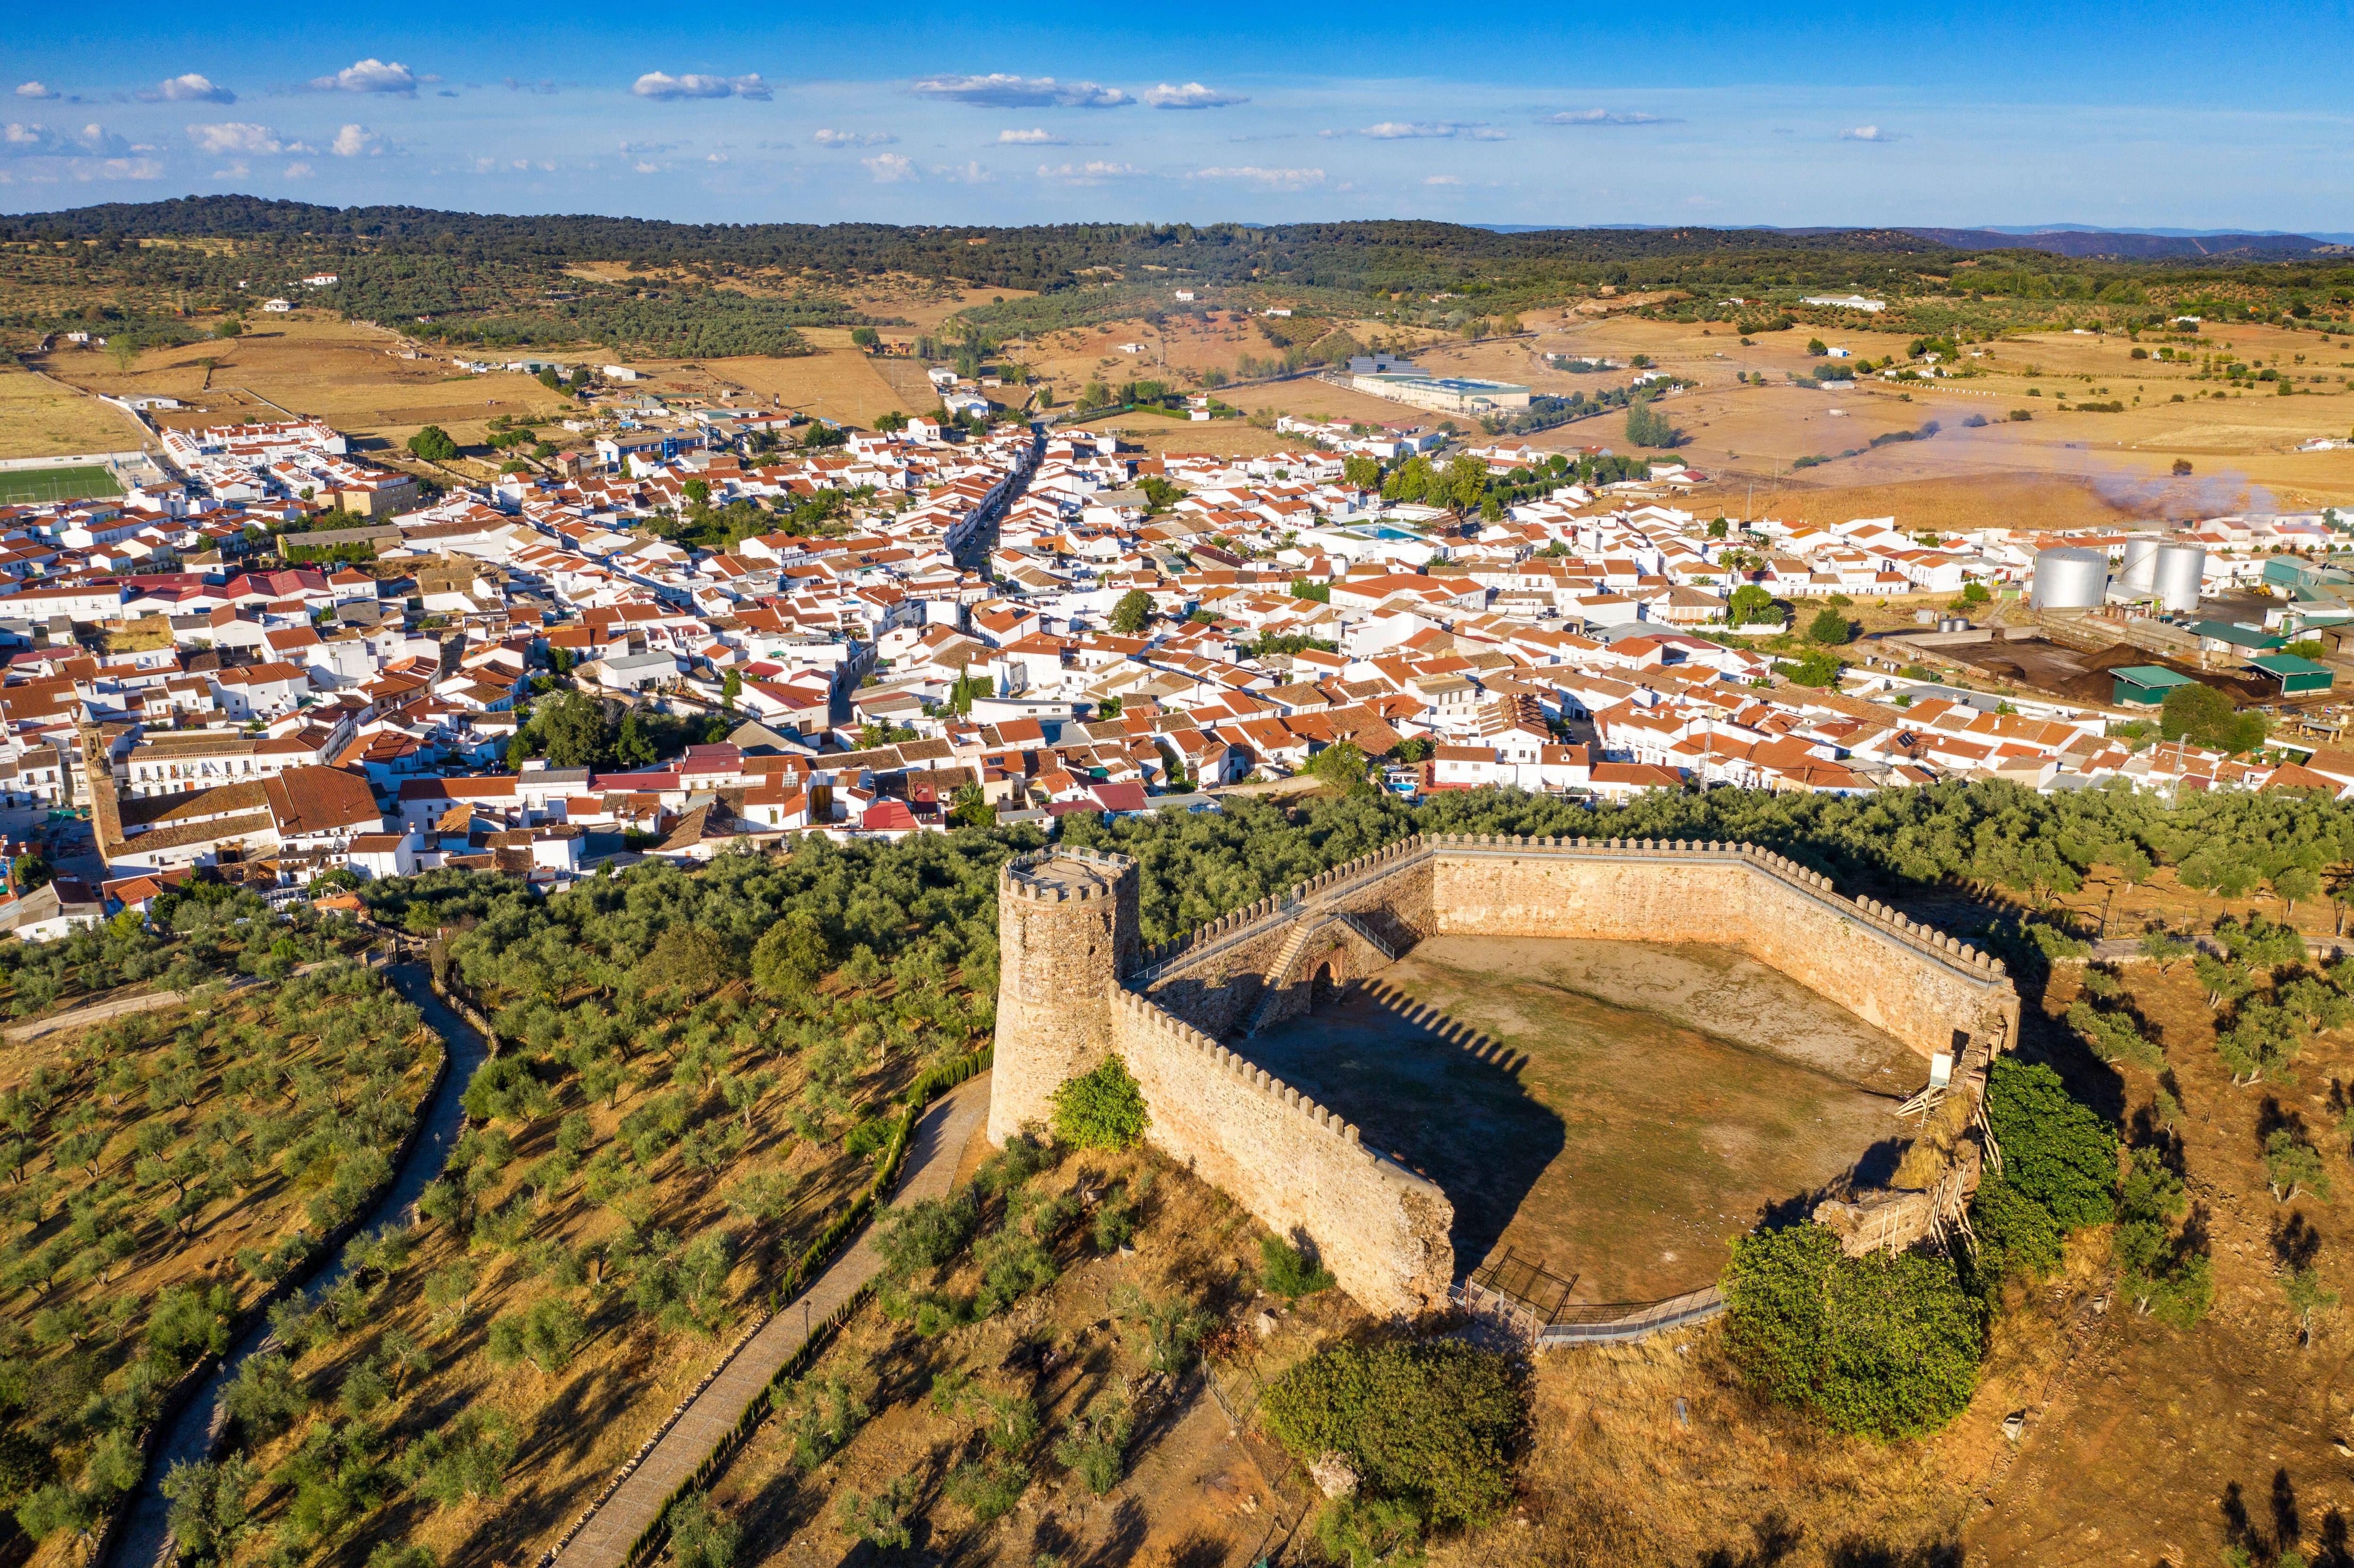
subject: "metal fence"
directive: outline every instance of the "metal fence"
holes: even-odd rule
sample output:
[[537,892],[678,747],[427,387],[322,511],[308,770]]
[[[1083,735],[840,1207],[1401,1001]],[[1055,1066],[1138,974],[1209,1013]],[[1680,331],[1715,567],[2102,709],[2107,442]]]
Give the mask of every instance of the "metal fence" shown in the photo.
[[1596,1304],[1572,1302],[1568,1298],[1576,1284],[1508,1247],[1502,1256],[1488,1263],[1455,1288],[1454,1298],[1461,1306],[1507,1325],[1539,1349],[1586,1343],[1623,1342],[1712,1319],[1725,1308],[1723,1289],[1713,1285],[1657,1301]]

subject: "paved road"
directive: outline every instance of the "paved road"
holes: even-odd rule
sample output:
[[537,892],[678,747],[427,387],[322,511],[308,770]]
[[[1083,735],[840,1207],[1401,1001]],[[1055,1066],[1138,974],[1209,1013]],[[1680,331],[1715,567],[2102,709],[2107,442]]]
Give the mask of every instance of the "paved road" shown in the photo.
[[[392,984],[442,1037],[450,1055],[449,1067],[432,1100],[421,1112],[421,1130],[388,1190],[369,1213],[360,1230],[413,1223],[415,1207],[427,1185],[441,1173],[464,1118],[462,1094],[474,1071],[488,1056],[487,1044],[432,991],[422,965],[397,965],[386,972]],[[169,1506],[158,1487],[174,1464],[207,1458],[228,1417],[221,1398],[244,1360],[271,1343],[267,1322],[258,1322],[232,1350],[214,1376],[197,1392],[163,1434],[143,1473],[132,1510],[107,1559],[108,1568],[165,1568],[176,1554],[167,1529]],[[315,1299],[341,1280],[347,1266],[340,1254],[313,1278],[306,1291]]]
[[[880,1260],[872,1248],[870,1225],[803,1296],[790,1303],[750,1340],[684,1412],[655,1447],[557,1556],[556,1568],[619,1568],[632,1543],[657,1517],[666,1500],[731,1432],[753,1399],[803,1343],[805,1324],[822,1323],[880,1269]],[[892,1206],[947,1194],[965,1143],[988,1115],[991,1076],[985,1073],[953,1090],[927,1110],[918,1128]]]

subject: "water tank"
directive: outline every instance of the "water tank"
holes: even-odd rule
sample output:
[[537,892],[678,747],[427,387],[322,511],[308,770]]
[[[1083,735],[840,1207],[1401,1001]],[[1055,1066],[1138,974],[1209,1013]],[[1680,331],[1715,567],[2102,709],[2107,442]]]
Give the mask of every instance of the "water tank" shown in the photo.
[[2129,538],[2126,541],[2119,585],[2127,596],[2133,598],[2147,597],[2155,592],[2156,561],[2162,541],[2155,536]]
[[2162,546],[2156,558],[2154,587],[2161,610],[2177,613],[2196,610],[2200,597],[2205,558],[2204,546],[2193,544],[2171,543]]
[[2104,551],[2075,547],[2058,547],[2038,552],[2031,588],[2030,607],[2038,609],[2087,609],[2102,604],[2107,585],[2107,558]]

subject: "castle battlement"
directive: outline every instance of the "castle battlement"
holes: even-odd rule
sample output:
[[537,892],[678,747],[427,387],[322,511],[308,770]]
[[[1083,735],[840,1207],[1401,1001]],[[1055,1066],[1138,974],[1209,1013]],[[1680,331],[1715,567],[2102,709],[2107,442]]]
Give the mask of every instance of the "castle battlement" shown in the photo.
[[[1763,846],[1719,842],[1452,835],[1409,837],[1262,898],[1146,952],[1137,939],[1140,869],[1130,857],[1074,849],[1040,852],[1009,862],[1001,880],[1001,985],[991,1139],[1047,1118],[1055,1089],[1118,1053],[1146,1094],[1152,1142],[1230,1193],[1274,1230],[1312,1241],[1344,1287],[1373,1311],[1408,1313],[1443,1303],[1453,1278],[1452,1206],[1440,1188],[1364,1143],[1358,1128],[1252,1062],[1238,1044],[1258,1029],[1307,1010],[1317,976],[1340,984],[1372,973],[1419,939],[1439,934],[1694,943],[1736,948],[1787,975],[1929,1056],[1951,1054],[1965,1094],[1979,1093],[1986,1058],[2016,1036],[2019,1000],[1999,959],[1872,900],[1844,897],[1823,874]],[[1946,1198],[1890,1206],[1874,1224],[1872,1245],[1903,1245],[1975,1181],[1974,1158]],[[1472,1030],[1442,1030],[1449,1044],[1486,1055],[1499,1049]]]

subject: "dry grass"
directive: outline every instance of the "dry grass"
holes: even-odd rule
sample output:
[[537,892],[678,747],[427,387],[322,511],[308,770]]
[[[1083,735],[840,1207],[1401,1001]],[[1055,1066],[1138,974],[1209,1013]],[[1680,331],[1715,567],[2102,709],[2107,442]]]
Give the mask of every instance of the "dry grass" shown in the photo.
[[493,416],[555,415],[568,405],[528,376],[503,372],[478,376],[457,370],[448,357],[398,358],[403,340],[381,328],[300,312],[293,316],[265,318],[243,337],[147,351],[125,375],[107,356],[77,353],[50,355],[47,366],[62,379],[91,392],[155,392],[190,401],[194,410],[159,416],[159,422],[181,426],[282,417],[271,407],[322,419],[361,439],[362,448],[377,440],[397,447],[428,423],[440,424],[461,443],[479,442]]
[[[2166,1050],[2166,1074],[2184,1113],[2174,1130],[2197,1221],[2206,1231],[2214,1264],[2215,1309],[2196,1330],[2182,1333],[2137,1315],[2116,1298],[2080,1316],[2068,1365],[2018,1400],[2031,1414],[2024,1445],[1970,1533],[1973,1563],[2214,1562],[2226,1545],[2234,1493],[2251,1520],[2261,1562],[2285,1542],[2275,1508],[2313,1541],[2344,1530],[2354,1503],[2354,1483],[2338,1446],[2348,1429],[2347,1374],[2354,1346],[2342,1312],[2323,1313],[2314,1345],[2302,1349],[2281,1288],[2284,1257],[2307,1250],[2327,1289],[2354,1288],[2341,1197],[2273,1201],[2261,1161],[2262,1134],[2272,1126],[2300,1123],[2324,1151],[2325,1167],[2342,1194],[2349,1175],[2345,1137],[2333,1131],[2344,1087],[2354,1075],[2354,1044],[2342,1031],[2324,1035],[2300,1059],[2296,1083],[2232,1088],[2212,1048],[2215,1022],[2186,963],[2163,975],[2147,965],[2125,969],[2128,1000]],[[2157,1083],[2137,1069],[2094,1078],[2142,1140],[2162,1140],[2151,1103]],[[2054,1016],[2077,996],[2081,969],[2057,971],[2041,1012]]]
[[[1983,376],[1897,387],[1871,380],[1842,395],[1737,383],[1734,372],[1766,373],[1778,384],[1787,373],[1822,367],[1803,352],[1809,329],[1768,334],[1744,349],[1732,329],[1615,317],[1598,323],[1542,323],[1541,349],[1625,360],[1637,352],[1702,385],[1663,407],[1689,439],[1678,455],[1728,479],[1789,482],[1790,461],[1863,447],[1871,436],[1937,419],[1944,430],[1934,441],[1893,444],[1803,474],[1807,493],[1913,484],[1906,497],[1935,516],[2026,527],[2097,524],[2120,513],[2136,517],[2354,502],[2354,452],[2297,453],[2289,449],[2314,434],[2342,434],[2354,420],[2354,396],[2336,378],[2354,372],[2354,350],[2327,345],[2317,334],[2236,327],[2215,346],[2299,376],[2297,397],[2250,392],[2218,400],[2195,397],[2222,384],[2190,380],[2191,366],[2131,359],[2128,339],[2037,334],[1992,345],[1991,358],[1964,360]],[[1909,336],[1849,332],[1826,338],[1870,358],[1903,355]],[[1620,420],[1606,418],[1551,431],[1549,437],[1606,444],[1622,434]],[[2058,412],[2060,397],[2126,401],[2123,414]],[[2190,483],[2174,483],[2169,468],[2179,457],[2194,464]],[[2009,486],[1991,503],[1979,497],[1988,475]],[[1977,430],[1961,428],[1973,413],[1995,422]],[[2032,421],[2009,422],[2010,408],[2031,409]],[[2319,387],[2301,379],[2316,373],[2331,378]],[[1869,498],[1849,515],[1873,515]],[[1580,377],[1590,387],[1611,378]]]
[[[0,458],[63,456],[135,449],[143,444],[143,434],[128,414],[48,376],[13,368],[0,368]],[[92,353],[71,356],[94,366],[111,363]]]
[[[1231,1325],[1209,1370],[1231,1389],[1272,1374],[1326,1338],[1363,1325],[1362,1315],[1337,1291],[1307,1300],[1263,1340],[1241,1323],[1270,1301],[1249,1299],[1260,1228],[1219,1192],[1145,1155],[1072,1157],[1036,1182],[1049,1195],[1127,1179],[1153,1165],[1156,1183],[1132,1258],[1097,1254],[1081,1220],[1058,1252],[1061,1277],[993,1319],[928,1340],[869,1305],[823,1355],[811,1378],[844,1377],[875,1414],[842,1451],[806,1475],[794,1465],[783,1421],[772,1417],[714,1489],[714,1499],[745,1525],[742,1563],[782,1564],[864,1558],[835,1520],[838,1501],[850,1492],[871,1498],[900,1475],[917,1478],[915,1542],[928,1561],[1025,1568],[1047,1550],[1069,1563],[1214,1563],[1250,1561],[1301,1517],[1278,1489],[1285,1465],[1267,1444],[1234,1433],[1209,1394],[1156,1406],[1140,1332],[1118,1316],[1124,1292],[1201,1300]],[[1034,1400],[1044,1432],[1030,1456],[1034,1478],[1013,1512],[985,1524],[941,1490],[948,1471],[981,1450],[977,1412],[946,1413],[928,1396],[937,1379],[963,1372],[991,1392]],[[1119,1390],[1142,1417],[1123,1480],[1099,1499],[1048,1456],[1055,1439],[1101,1392]],[[969,1262],[944,1282],[950,1293],[970,1293],[978,1279]]]
[[821,346],[818,354],[787,358],[748,356],[693,361],[633,361],[652,376],[656,393],[684,392],[721,401],[774,403],[829,418],[868,427],[882,413],[892,408],[912,414],[938,408],[937,395],[918,401],[896,389],[871,357],[848,344],[847,329],[805,329],[803,335]]

